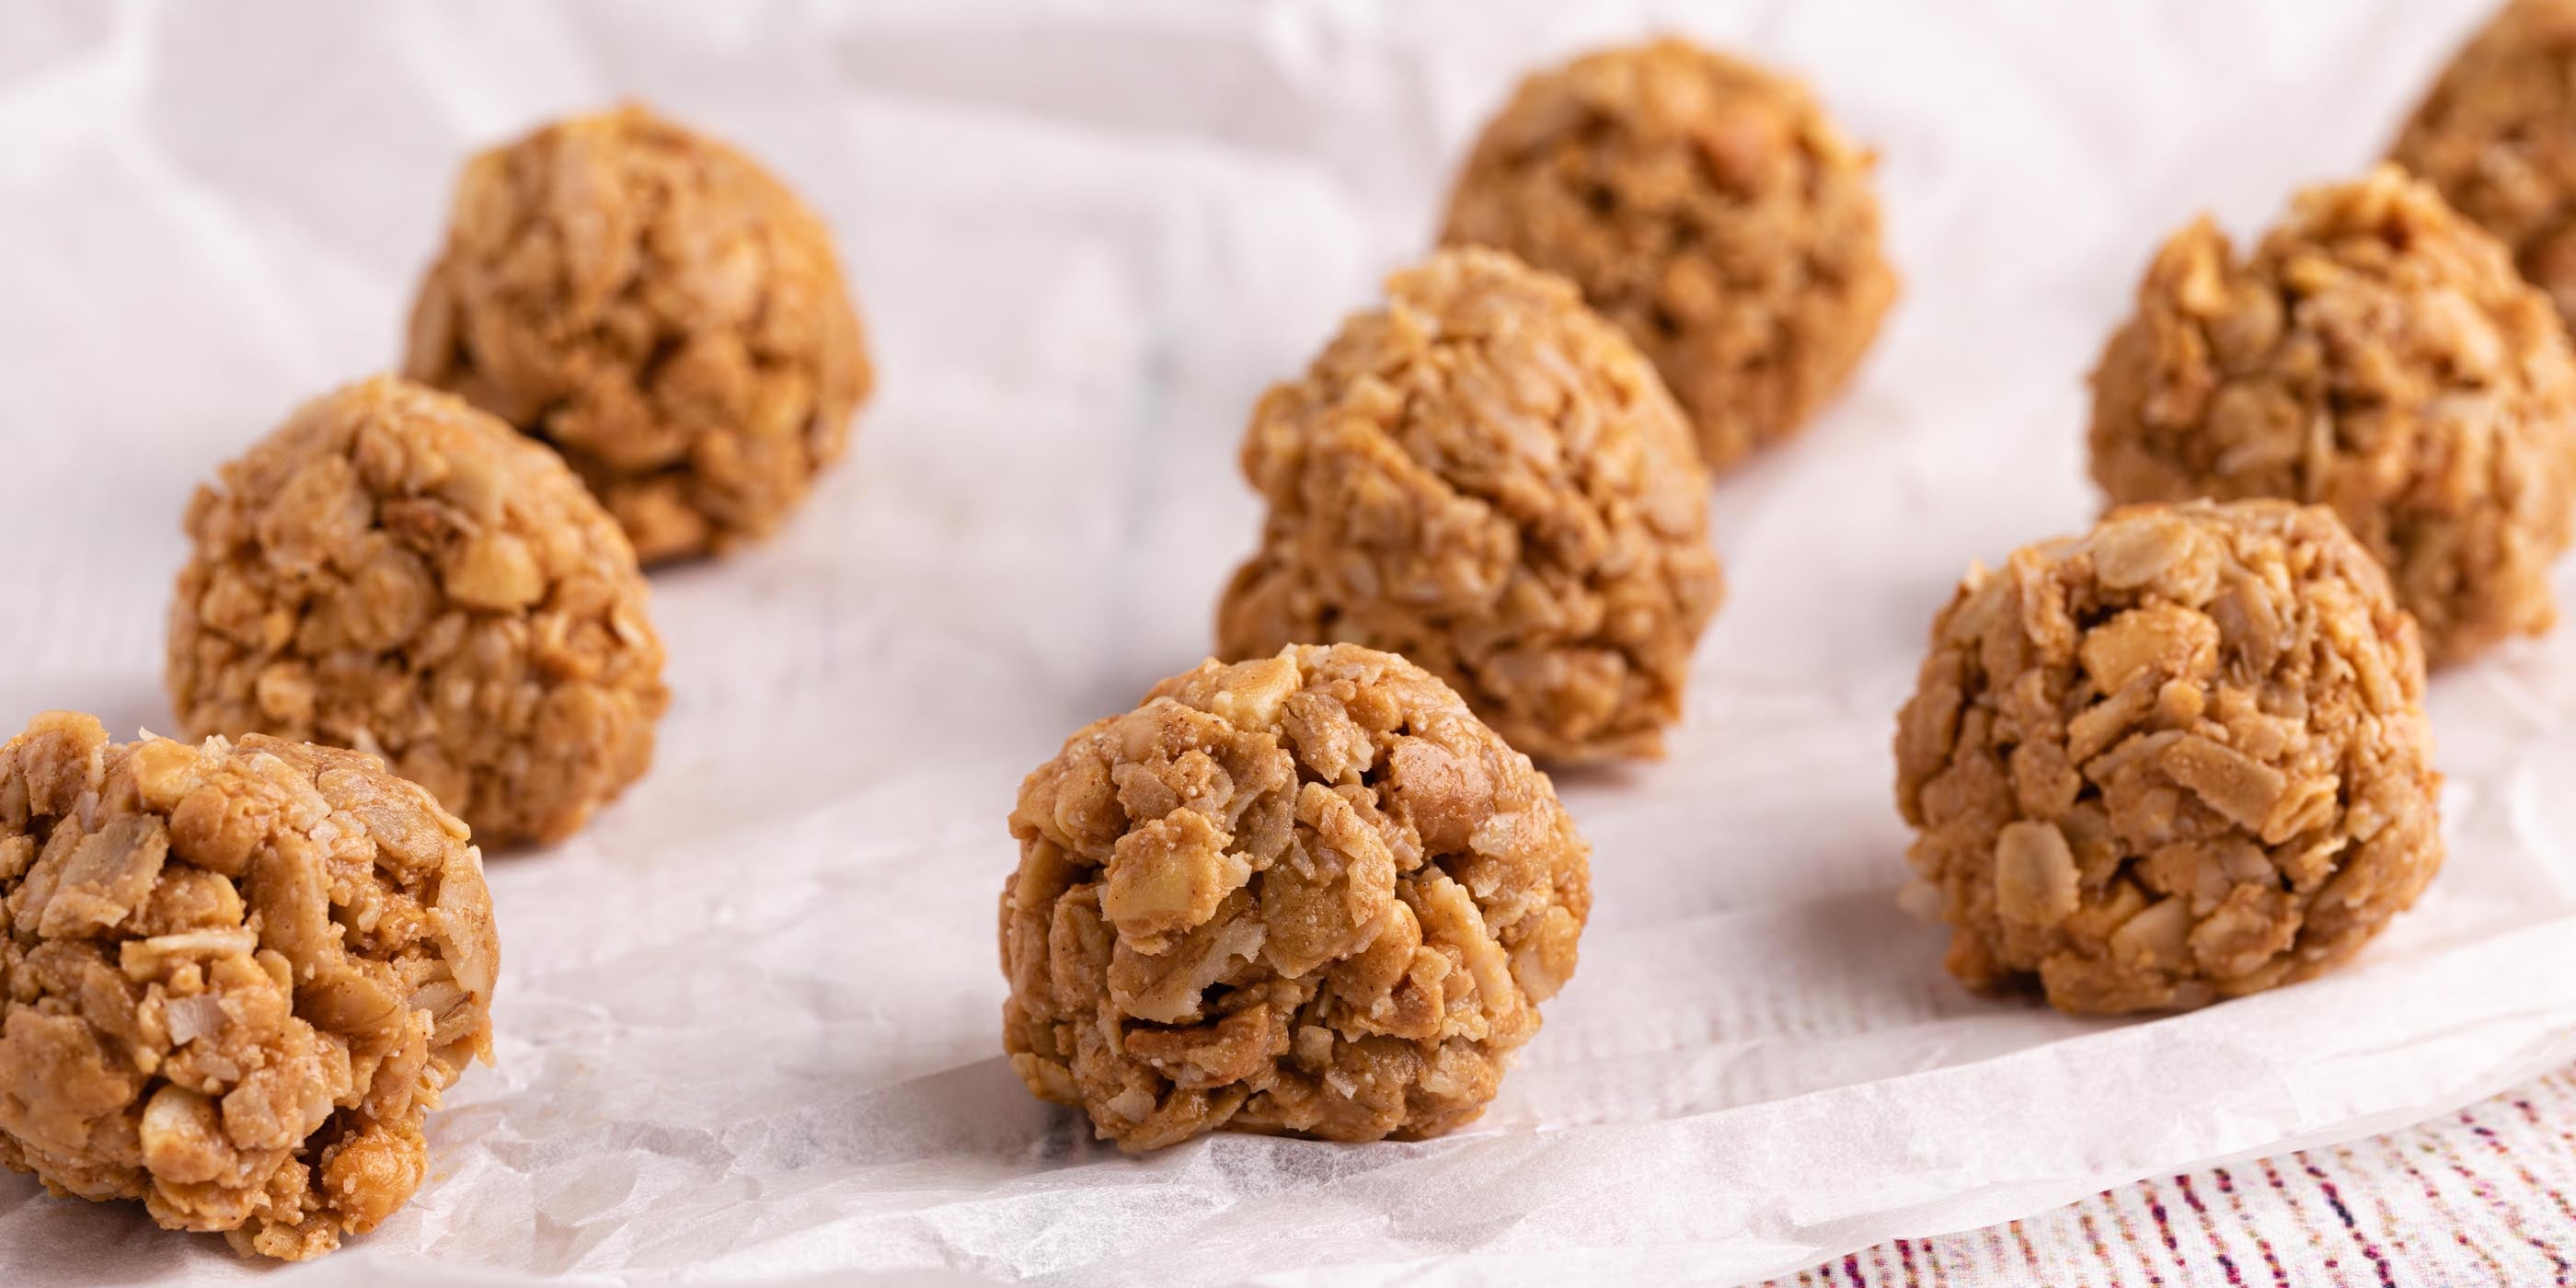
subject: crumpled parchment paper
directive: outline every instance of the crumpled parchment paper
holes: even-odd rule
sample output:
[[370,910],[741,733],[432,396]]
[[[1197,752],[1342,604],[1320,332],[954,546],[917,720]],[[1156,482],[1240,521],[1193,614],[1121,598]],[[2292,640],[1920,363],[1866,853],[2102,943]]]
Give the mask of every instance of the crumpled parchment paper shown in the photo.
[[[1932,614],[1967,563],[2085,523],[2082,378],[2158,237],[2202,208],[2251,232],[2301,183],[2356,172],[2480,8],[2479,0],[2218,0],[2118,5],[1764,0],[1733,5],[987,0],[835,5],[48,3],[0,8],[0,722],[59,705],[167,729],[158,654],[187,490],[303,398],[388,362],[463,155],[554,113],[635,93],[764,157],[826,212],[852,268],[884,380],[847,461],[778,541],[654,579],[675,697],[653,774],[569,845],[488,859],[505,945],[498,1069],[475,1069],[432,1121],[434,1175],[402,1214],[329,1260],[259,1279],[281,1285],[581,1282],[762,1284],[1031,1278],[1052,1283],[1418,1282],[1425,1268],[1500,1284],[1616,1274],[1732,1280],[1795,1269],[1864,1243],[2000,1221],[2146,1174],[2379,1130],[2439,1113],[2576,1054],[2576,631],[2517,647],[2435,684],[2451,861],[2416,911],[2339,976],[2171,1019],[2091,1022],[1963,993],[1938,970],[1943,934],[1904,917],[1888,740]],[[1002,823],[1019,779],[1072,730],[1202,656],[1215,592],[1259,522],[1232,462],[1248,407],[1426,241],[1455,158],[1523,66],[1659,28],[1680,28],[1803,71],[1857,137],[1875,143],[1905,297],[1854,391],[1804,438],[1718,486],[1714,502],[1733,595],[1700,649],[1689,716],[1666,763],[1559,776],[1596,853],[1597,907],[1576,977],[1482,1125],[1440,1142],[1354,1147],[1228,1136],[1127,1160],[1024,1092],[998,1055],[994,898],[1015,857]],[[63,1201],[0,1177],[0,1279],[19,1286],[251,1281],[215,1239],[155,1232],[136,1208]]]

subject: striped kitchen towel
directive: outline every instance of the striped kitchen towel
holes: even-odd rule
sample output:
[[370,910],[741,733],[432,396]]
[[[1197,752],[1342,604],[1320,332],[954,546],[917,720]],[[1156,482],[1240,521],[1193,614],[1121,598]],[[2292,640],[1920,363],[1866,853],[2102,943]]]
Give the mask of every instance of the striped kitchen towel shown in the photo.
[[2037,1216],[1962,1234],[1888,1242],[1771,1283],[1809,1288],[1892,1288],[1917,1285],[1986,1288],[2128,1288],[2135,1286],[2249,1285],[2258,1288],[2400,1288],[2502,1285],[2571,1285],[2576,1248],[2576,1069],[2568,1069],[2435,1122],[2355,1143],[2140,1182]]

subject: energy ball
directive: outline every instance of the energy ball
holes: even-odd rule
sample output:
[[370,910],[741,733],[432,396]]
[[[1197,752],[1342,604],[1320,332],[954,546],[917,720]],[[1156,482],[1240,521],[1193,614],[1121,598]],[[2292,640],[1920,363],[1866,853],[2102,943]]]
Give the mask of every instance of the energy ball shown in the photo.
[[1219,652],[1232,659],[1266,656],[1291,643],[1346,641],[1403,654],[1456,688],[1515,748],[1558,761],[1660,753],[1662,729],[1680,717],[1691,648],[1723,596],[1721,568],[1708,543],[1706,486],[1679,413],[1649,366],[1620,333],[1584,308],[1570,285],[1492,250],[1452,249],[1389,279],[1387,306],[1350,317],[1300,382],[1277,385],[1256,406],[1242,451],[1243,470],[1269,504],[1260,550],[1236,573],[1218,608]]
[[2506,5],[2455,57],[2402,130],[2390,158],[2438,187],[2452,206],[2505,243],[2524,275],[2551,297],[2562,316],[2576,318],[2576,0],[2517,0]]
[[2434,665],[2463,661],[2509,636],[2544,632],[2556,617],[2547,566],[2568,545],[2576,463],[2576,360],[2551,305],[2516,276],[2500,245],[2446,207],[2432,190],[2385,165],[2360,181],[2308,189],[2247,259],[2205,217],[2177,234],[2158,252],[2138,290],[2136,314],[2111,338],[2092,379],[2091,473],[2115,503],[2275,497],[2330,506],[2388,569],[2400,605],[2415,614]]
[[185,520],[195,551],[180,576],[170,618],[166,679],[180,723],[192,735],[265,733],[375,753],[471,824],[486,843],[562,840],[647,769],[655,723],[667,704],[662,647],[647,617],[647,588],[621,531],[552,452],[454,397],[379,376],[311,402],[195,494]]
[[1399,657],[1351,645],[1293,647],[1262,661],[1206,664],[1156,686],[1137,710],[1088,725],[1024,782],[1010,825],[1022,858],[1000,901],[1005,1043],[1013,1066],[1037,1097],[1086,1110],[1098,1136],[1136,1153],[1218,1129],[1354,1141],[1435,1136],[1476,1118],[1495,1095],[1512,1054],[1540,1028],[1539,1006],[1571,977],[1590,901],[1588,853],[1548,781],[1433,676]]
[[633,105],[609,113],[569,118],[469,161],[458,183],[446,245],[423,283],[410,321],[406,374],[458,393],[559,450],[616,516],[646,564],[715,552],[771,533],[804,498],[816,473],[845,452],[852,417],[873,383],[862,330],[823,223],[802,201],[751,159]]
[[0,1164],[35,1175],[53,1193],[99,1201],[137,1198],[165,1229],[223,1233],[237,1253],[298,1260],[323,1254],[399,1210],[427,1174],[423,1118],[473,1058],[491,1059],[489,1007],[499,958],[490,900],[468,829],[418,786],[389,775],[375,757],[259,736],[191,745],[155,737],[114,744],[94,717],[56,711],[0,746]]
[[2275,500],[2121,508],[2086,535],[2016,550],[1999,573],[1973,568],[1935,623],[1916,692],[1901,711],[1895,744],[1899,809],[1916,831],[1908,856],[1925,898],[1952,929],[1948,970],[1979,990],[2032,983],[2070,1014],[2184,1008],[2309,978],[2344,961],[2417,896],[2443,860],[2421,655],[2414,621],[2395,605],[2383,569],[2328,510]]
[[1801,82],[1669,37],[1643,46],[1602,50],[1527,79],[1478,140],[1451,195],[1442,240],[1496,246],[1574,280],[1590,304],[1624,329],[1649,356],[1694,422],[1700,453],[1711,471],[1725,470],[1758,448],[1786,437],[1843,386],[1872,342],[1898,286],[1882,250],[1879,207],[1871,185],[1872,154],[1848,141]]

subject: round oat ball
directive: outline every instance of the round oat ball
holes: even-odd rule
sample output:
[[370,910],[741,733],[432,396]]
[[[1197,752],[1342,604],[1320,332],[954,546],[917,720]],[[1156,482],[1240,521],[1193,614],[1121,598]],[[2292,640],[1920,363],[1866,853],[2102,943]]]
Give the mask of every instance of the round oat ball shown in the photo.
[[1924,898],[1952,929],[1948,970],[1980,990],[2035,983],[2056,1007],[2075,1014],[2187,1008],[2307,978],[2343,962],[2416,897],[2443,860],[2421,655],[2414,621],[2394,604],[2384,572],[2328,509],[2273,501],[2123,507],[2086,535],[2019,549],[1997,573],[1974,568],[1936,620],[1916,691],[1899,716],[1896,744],[1898,807],[1917,833],[1908,854]]
[[2115,503],[2271,496],[2330,506],[2389,570],[2400,605],[2417,616],[2434,665],[2461,661],[2513,634],[2540,634],[2555,621],[2547,567],[2568,543],[2576,464],[2576,361],[2552,307],[2517,277],[2498,244],[2448,209],[2432,190],[2384,165],[2361,181],[2306,190],[2250,257],[2240,258],[2206,218],[2176,234],[2157,254],[2138,290],[2136,314],[2111,338],[2093,377],[2092,474]]
[[643,772],[651,760],[654,724],[667,704],[661,645],[647,617],[647,588],[619,529],[552,452],[454,397],[379,376],[311,402],[194,495],[185,522],[195,550],[180,576],[170,618],[166,679],[180,724],[192,735],[265,733],[376,753],[467,821],[487,844],[564,839]]
[[1512,1054],[1540,1028],[1539,1006],[1571,976],[1590,902],[1588,852],[1544,775],[1475,717],[1448,686],[1397,656],[1340,644],[1293,647],[1263,661],[1203,665],[1157,686],[1137,710],[1088,725],[1024,782],[1010,824],[1022,858],[1001,899],[1001,955],[1010,986],[1003,1027],[1011,1063],[1037,1097],[1086,1110],[1098,1135],[1133,1153],[1221,1129],[1349,1141],[1432,1137],[1476,1118],[1495,1094]]
[[722,550],[773,531],[805,497],[815,474],[845,452],[852,417],[873,383],[862,330],[823,223],[804,203],[751,159],[634,105],[564,120],[469,161],[458,183],[445,247],[424,281],[412,314],[405,367],[408,376],[456,392],[558,449],[618,519],[646,564]]
[[1641,46],[1600,51],[1528,78],[1480,136],[1451,195],[1442,240],[1499,247],[1573,280],[1591,305],[1624,329],[1649,356],[1693,421],[1703,461],[1716,471],[1793,432],[1844,384],[1871,345],[1898,283],[1883,253],[1871,154],[1847,140],[1801,82],[1669,37]]
[[473,1058],[491,1059],[489,1007],[499,958],[490,900],[468,829],[418,786],[389,775],[375,757],[258,736],[191,745],[151,736],[117,745],[93,717],[56,711],[0,746],[0,1164],[35,1175],[53,1193],[99,1201],[138,1198],[165,1229],[223,1233],[238,1252],[295,1260],[325,1253],[398,1211],[427,1175],[423,1118]]
[[2505,243],[2525,276],[2549,295],[2562,315],[2576,319],[2576,0],[2512,0],[2455,57],[2402,130],[2390,158],[2437,186],[2452,206]]
[[1389,280],[1386,307],[1352,316],[1300,381],[1274,387],[1255,408],[1242,453],[1245,473],[1270,505],[1260,548],[1226,588],[1218,614],[1219,653],[1232,659],[1265,656],[1290,643],[1347,641],[1402,654],[1454,686],[1515,748],[1559,761],[1661,753],[1662,729],[1680,718],[1691,649],[1722,598],[1722,571],[1708,543],[1705,480],[1676,407],[1633,345],[1583,306],[1569,284],[1488,249],[1451,249]]

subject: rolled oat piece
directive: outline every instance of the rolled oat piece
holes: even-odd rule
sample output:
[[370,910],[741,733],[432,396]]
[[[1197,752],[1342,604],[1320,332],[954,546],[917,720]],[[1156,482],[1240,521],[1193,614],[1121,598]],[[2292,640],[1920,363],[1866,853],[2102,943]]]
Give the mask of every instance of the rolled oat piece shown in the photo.
[[460,177],[444,249],[423,281],[411,318],[405,374],[458,393],[559,450],[618,519],[646,564],[711,553],[769,534],[803,501],[817,472],[844,454],[853,415],[873,384],[862,331],[823,221],[765,169],[734,150],[635,106],[562,120],[470,161]]
[[427,1174],[424,1118],[473,1058],[491,1062],[490,1004],[499,957],[490,901],[469,830],[420,787],[390,775],[374,756],[257,736],[191,745],[152,736],[114,744],[94,717],[55,711],[0,746],[0,1164],[35,1175],[54,1194],[100,1201],[137,1198],[165,1229],[222,1233],[238,1253],[299,1260],[323,1254],[401,1209]]
[[1529,77],[1479,138],[1451,194],[1442,239],[1499,247],[1574,281],[1590,304],[1623,328],[1648,355],[1692,418],[1703,461],[1715,472],[1794,432],[1851,377],[1897,292],[1897,279],[1883,253],[1871,153],[1849,142],[1800,81],[1672,37],[1639,46],[1603,50]]
[[469,822],[487,844],[564,839],[647,769],[655,724],[667,704],[662,647],[647,617],[647,589],[625,536],[552,452],[454,397],[381,376],[314,400],[195,494],[185,520],[195,550],[179,578],[170,617],[166,680],[180,724],[193,736],[263,733],[376,753]]
[[2360,181],[2308,189],[2249,257],[2240,258],[2206,217],[2181,231],[2161,248],[2139,286],[2135,314],[2111,339],[2092,378],[2091,473],[2115,503],[2277,497],[2330,506],[2389,570],[2400,605],[2418,617],[2432,664],[2461,662],[2513,634],[2540,634],[2556,619],[2547,566],[2568,544],[2576,470],[2576,358],[2548,301],[2518,278],[2498,243],[2448,209],[2431,189],[2384,165]]
[[2506,244],[2523,274],[2551,297],[2562,317],[2576,319],[2576,0],[2511,0],[2455,56],[2402,129],[2389,158],[2435,185],[2453,207]]
[[1562,281],[1488,249],[1450,249],[1389,280],[1387,306],[1351,316],[1301,381],[1275,386],[1256,407],[1241,453],[1245,473],[1269,504],[1260,550],[1237,572],[1218,606],[1219,654],[1236,659],[1268,656],[1287,644],[1344,641],[1400,653],[1449,683],[1517,749],[1563,761],[1661,753],[1663,728],[1680,718],[1691,649],[1723,596],[1721,568],[1708,543],[1706,486],[1679,414],[1647,362]]
[[1024,782],[1010,824],[1022,857],[1001,898],[1000,954],[1010,985],[1003,1035],[1013,1066],[1037,1097],[1086,1110],[1098,1136],[1136,1153],[1220,1129],[1346,1141],[1430,1138],[1476,1118],[1495,1094],[1511,1056],[1540,1028],[1539,1006],[1571,976],[1590,902],[1588,852],[1544,775],[1476,718],[1447,685],[1401,658],[1351,645],[1293,647],[1263,661],[1205,664],[1156,686],[1137,710],[1088,725]]
[[1996,573],[1973,568],[1935,623],[1915,694],[1901,711],[1895,743],[1898,807],[1917,833],[1908,853],[1922,896],[1952,929],[1948,970],[1979,990],[2033,984],[2071,1014],[2183,1009],[2308,978],[2344,962],[2419,894],[2444,857],[2417,626],[2394,602],[2383,569],[2326,508],[2267,501],[2122,507],[2087,535],[2021,548]]

